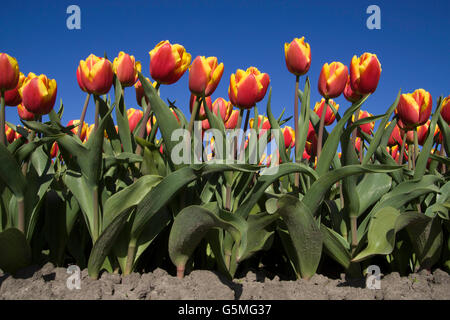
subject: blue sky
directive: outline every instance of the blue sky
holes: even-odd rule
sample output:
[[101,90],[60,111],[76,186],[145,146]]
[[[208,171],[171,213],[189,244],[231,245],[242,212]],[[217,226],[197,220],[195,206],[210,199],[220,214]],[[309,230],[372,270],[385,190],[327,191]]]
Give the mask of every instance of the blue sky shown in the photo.
[[[44,73],[58,82],[57,110],[61,98],[65,106],[64,123],[79,118],[85,95],[78,87],[75,74],[80,59],[84,59],[91,53],[101,56],[106,52],[111,61],[122,50],[133,55],[142,62],[144,75],[149,76],[149,52],[161,39],[182,44],[194,58],[198,55],[215,56],[226,66],[221,82],[212,98],[227,97],[230,74],[253,65],[271,76],[272,104],[276,117],[284,107],[287,115],[293,115],[293,93],[296,77],[287,71],[284,58],[284,43],[302,35],[311,46],[312,62],[309,73],[312,89],[311,108],[320,98],[317,88],[318,75],[324,62],[340,61],[348,66],[353,56],[367,52],[376,53],[383,67],[379,87],[362,108],[374,114],[383,114],[394,100],[398,91],[411,92],[421,87],[431,92],[434,103],[439,95],[449,95],[450,53],[450,1],[324,1],[278,0],[268,1],[244,0],[134,1],[88,1],[72,0],[68,1],[4,1],[0,11],[0,52],[5,52],[17,58],[21,72]],[[188,114],[188,76],[187,72],[175,85],[161,87],[161,97],[177,101],[176,105]],[[81,8],[81,30],[68,30],[66,26],[66,7],[75,3]],[[370,30],[366,28],[367,7],[374,4],[381,8],[381,30]],[[133,87],[126,90],[126,107],[137,107]],[[16,108],[7,108],[7,121],[19,123]],[[350,105],[342,96],[335,100],[340,104],[341,115]],[[86,120],[93,124],[94,111],[92,99]],[[265,111],[267,96],[259,105],[260,113]],[[301,77],[302,88],[306,77]]]

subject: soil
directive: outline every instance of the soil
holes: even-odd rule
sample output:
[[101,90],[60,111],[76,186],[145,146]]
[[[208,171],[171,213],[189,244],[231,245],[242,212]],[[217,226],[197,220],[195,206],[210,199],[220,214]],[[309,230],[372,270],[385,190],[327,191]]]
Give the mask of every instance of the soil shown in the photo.
[[170,275],[162,269],[157,269],[150,273],[141,274],[136,273],[126,276],[116,274],[102,273],[99,280],[94,280],[89,277],[86,269],[81,271],[81,289],[68,290],[66,283],[69,276],[65,268],[56,268],[49,262],[42,267],[34,266],[19,271],[14,277],[0,272],[0,299],[15,300],[40,299],[94,300],[99,299],[111,300],[120,299],[175,300],[290,300],[404,300],[427,299],[450,300],[450,274],[438,269],[431,273],[424,271],[412,274],[407,277],[401,277],[397,272],[381,276],[381,289],[365,289],[365,280],[346,280],[342,274],[341,279],[331,279],[321,275],[315,275],[309,280],[301,280],[291,281],[281,280],[277,277],[270,279],[262,272],[249,271],[245,277],[230,281],[217,273],[204,270],[193,271],[182,280]]

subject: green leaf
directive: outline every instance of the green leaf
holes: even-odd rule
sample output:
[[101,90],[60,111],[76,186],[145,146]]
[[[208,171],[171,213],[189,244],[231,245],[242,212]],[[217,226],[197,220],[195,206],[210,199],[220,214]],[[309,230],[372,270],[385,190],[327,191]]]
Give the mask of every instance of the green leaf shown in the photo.
[[338,233],[322,224],[321,223],[320,230],[322,233],[323,242],[324,246],[324,252],[333,259],[340,264],[346,269],[348,269],[350,265],[351,261],[350,247],[347,241],[340,235]]
[[4,231],[0,233],[0,267],[3,271],[11,274],[15,274],[19,270],[31,264],[31,249],[28,244],[27,240],[22,232],[15,228],[9,228]]
[[11,191],[18,199],[24,197],[26,186],[26,181],[20,169],[19,165],[16,161],[12,155],[4,145],[0,143],[0,179]]
[[238,255],[238,261],[244,252],[247,244],[246,238],[247,234],[247,224],[242,218],[229,212],[218,209],[216,204],[212,203],[204,207],[195,205],[185,208],[176,216],[170,233],[168,246],[169,248],[169,254],[172,261],[178,269],[184,269],[186,263],[198,244],[204,237],[211,228],[221,228],[230,233],[235,241],[241,244]]
[[363,213],[389,191],[392,185],[392,178],[388,174],[382,173],[373,173],[369,174],[366,174],[356,188],[356,192],[359,198],[360,206],[358,216],[359,216]]
[[116,119],[118,127],[118,132],[123,148],[124,152],[132,153],[133,151],[130,128],[128,120],[127,111],[125,107],[124,98],[122,95],[123,91],[121,84],[117,76],[115,76],[115,80],[114,84],[115,88],[115,100],[114,104],[116,107]]
[[[267,104],[267,115],[270,125],[271,130],[279,130],[280,133],[281,131],[280,126],[278,122],[275,118],[272,113],[271,106],[271,96],[272,88],[270,88],[269,93]],[[286,163],[290,162],[290,160],[286,152],[285,147],[284,138],[283,134],[279,134],[278,137],[278,141],[276,141],[277,146],[279,151],[280,157],[282,163]]]
[[306,206],[296,198],[288,195],[285,195],[278,200],[278,213],[283,219],[289,231],[289,234],[297,255],[299,270],[297,270],[300,274],[302,278],[308,279],[312,277],[315,273],[319,264],[322,251],[323,240],[321,231],[311,212],[307,206]]

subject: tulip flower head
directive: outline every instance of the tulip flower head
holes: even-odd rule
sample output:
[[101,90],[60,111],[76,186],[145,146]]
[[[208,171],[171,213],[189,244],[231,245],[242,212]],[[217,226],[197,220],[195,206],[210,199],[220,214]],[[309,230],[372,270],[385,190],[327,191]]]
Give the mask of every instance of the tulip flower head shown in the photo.
[[83,122],[83,126],[79,125],[80,124],[80,120],[76,119],[78,120],[71,120],[67,123],[67,127],[72,126],[77,126],[73,128],[72,127],[71,132],[75,135],[79,134],[78,133],[78,130],[81,130],[81,135],[80,137],[81,141],[84,141],[86,137],[87,132],[89,127],[87,123],[85,122]]
[[262,73],[255,67],[249,67],[246,71],[239,69],[237,70],[236,74],[232,74],[230,78],[230,84],[228,92],[231,103],[241,109],[251,109],[255,104],[263,99],[265,95],[270,82],[270,78],[268,74]]
[[364,96],[354,91],[353,90],[350,83],[350,76],[348,76],[347,82],[343,93],[346,100],[353,103],[358,101]]
[[285,43],[284,48],[286,65],[289,71],[298,77],[307,73],[310,67],[311,63],[311,49],[309,44],[304,41],[304,37],[300,38],[296,38],[290,43]]
[[78,67],[77,72],[77,78],[79,85],[82,90],[91,94],[100,95],[106,94],[110,89],[112,85],[113,79],[113,68],[111,62],[107,59],[98,57],[92,54],[85,60],[81,60]]
[[356,55],[352,58],[350,69],[350,82],[352,90],[362,95],[373,93],[376,89],[380,78],[381,72],[381,65],[376,55],[369,53],[365,53],[358,58]]
[[429,118],[431,114],[432,108],[432,98],[430,93],[423,89],[418,89],[411,93],[402,94],[398,103],[397,108],[397,113],[400,119],[404,125],[406,129],[410,130],[418,126],[425,124]]
[[5,123],[5,132],[6,138],[8,142],[8,143],[12,143],[15,139],[16,132],[11,128],[7,125]]
[[16,59],[12,57],[5,53],[0,53],[0,91],[5,91],[10,90],[16,88],[19,80],[20,74],[19,67]]
[[[136,99],[138,105],[142,107],[142,98],[145,96],[146,104],[148,105],[149,104],[149,100],[148,99],[145,95],[144,88],[143,88],[142,84],[139,79],[135,84],[134,87],[135,87]],[[157,84],[156,80],[152,83],[148,77],[144,78],[156,88]]]
[[129,128],[131,132],[133,132],[138,124],[141,120],[143,116],[143,112],[140,110],[138,110],[133,108],[129,108],[127,111],[127,116],[129,124]]
[[[329,105],[331,105],[338,111],[339,107],[339,105],[335,103],[332,99],[330,99],[326,108],[325,119],[325,123],[324,121],[325,126],[329,126],[333,123],[335,119],[335,115],[333,111]],[[325,103],[325,99],[323,98],[322,97],[321,101],[316,103],[314,108],[314,112],[320,117],[321,117]]]
[[135,60],[134,56],[126,54],[125,52],[121,51],[118,56],[114,59],[113,64],[113,70],[120,82],[123,87],[129,87],[134,85],[138,79],[138,71],[141,72],[141,63]]
[[150,74],[153,79],[161,84],[172,84],[178,81],[188,68],[191,62],[191,56],[182,45],[176,44],[172,45],[168,40],[159,42],[154,49],[149,52],[150,58]]
[[450,95],[443,100],[441,110],[441,115],[444,120],[449,124],[450,124]]
[[22,100],[23,105],[28,111],[38,115],[44,115],[50,113],[54,106],[56,98],[57,90],[57,84],[55,80],[47,78],[47,76],[43,74],[37,76],[33,73],[30,72],[26,78],[25,78],[22,86],[19,90]]
[[[372,132],[374,128],[375,122],[368,122],[370,123],[363,124],[358,127],[365,133],[369,135],[373,133]],[[373,117],[373,115],[366,111],[360,110],[359,113],[358,120],[369,117]],[[352,117],[352,122],[356,121],[355,120],[354,114]]]
[[19,91],[19,90],[23,84],[25,77],[23,73],[20,73],[19,78],[19,80],[16,87],[13,89],[6,91],[5,92],[5,105],[8,106],[15,106],[19,105],[22,101]]
[[[231,115],[232,110],[232,106],[231,102],[227,101],[223,98],[219,97],[212,104],[212,110],[214,114],[218,116],[220,115],[220,117],[225,124]],[[209,121],[206,119],[202,121],[202,127],[205,131],[206,130],[210,128]],[[200,110],[204,110],[204,108]]]
[[239,110],[232,110],[230,115],[228,119],[225,123],[225,128],[228,129],[235,129],[237,125],[239,114]]
[[295,132],[293,128],[289,126],[284,126],[286,127],[282,128],[283,136],[284,136],[285,148],[288,149],[289,147],[293,148],[295,144]]
[[344,91],[348,76],[348,67],[339,62],[332,62],[331,64],[325,63],[322,68],[319,78],[318,89],[321,95],[325,98],[335,98],[339,96]]
[[[202,120],[206,119],[206,113],[204,108],[204,104],[202,101],[201,97],[191,94],[190,99],[190,112],[192,113],[193,111],[194,103],[198,100],[200,99],[201,103],[201,105],[199,109],[198,116],[199,119]],[[212,111],[212,101],[210,96],[206,96],[205,99],[206,104],[210,111],[211,109]]]
[[192,93],[196,95],[200,95],[205,94],[205,96],[210,96],[214,92],[218,85],[222,76],[224,69],[223,63],[218,64],[218,61],[216,57],[210,57],[206,58],[203,56],[199,56],[194,59],[192,64],[189,69],[189,88]]
[[[395,125],[393,131],[392,131],[388,141],[388,146],[402,145],[402,138],[399,126],[397,125]],[[386,128],[390,125],[390,121],[386,124]]]

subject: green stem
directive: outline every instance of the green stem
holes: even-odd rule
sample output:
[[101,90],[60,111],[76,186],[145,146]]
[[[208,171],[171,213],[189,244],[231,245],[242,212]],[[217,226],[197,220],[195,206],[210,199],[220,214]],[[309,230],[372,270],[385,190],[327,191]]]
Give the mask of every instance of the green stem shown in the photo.
[[[357,146],[356,145],[356,140],[357,132],[357,128],[356,128],[352,131],[352,135],[351,137],[353,145]],[[358,121],[359,119],[360,108],[358,108],[355,112],[355,117],[354,122]]]
[[357,232],[357,218],[356,216],[352,216],[350,217],[351,227],[351,232],[352,242],[351,246],[352,248],[352,253],[353,255],[358,245]]
[[245,140],[246,134],[245,134],[247,130],[249,122],[249,117],[250,111],[249,108],[246,112],[245,120],[244,124],[243,135],[241,140],[240,155],[239,155],[241,162],[245,157]]
[[192,137],[192,133],[195,119],[196,119],[200,108],[200,97],[198,96],[196,96],[196,98],[194,102],[193,108],[190,120],[188,127],[188,131]]
[[327,98],[326,98],[324,106],[322,110],[322,112],[320,120],[318,136],[317,155],[317,162],[319,161],[321,152],[322,150],[324,125],[325,121],[325,117],[329,99]]
[[[238,117],[237,126],[236,124],[236,129],[240,129],[241,128],[243,113],[244,115],[244,109],[240,109]],[[237,155],[238,137],[235,136],[234,139],[234,144],[233,142],[234,148],[234,159],[237,159]],[[257,118],[256,123],[258,123],[258,119]]]
[[[445,150],[442,142],[440,149],[440,156],[445,157]],[[446,172],[446,166],[443,162],[442,167],[442,172],[440,173],[445,174]]]
[[419,150],[418,139],[417,128],[415,128],[414,131],[414,149],[413,162],[413,166],[415,170],[415,168],[416,161],[418,154]]
[[129,275],[133,271],[133,267],[136,254],[136,246],[137,240],[136,238],[132,238],[129,243],[127,255],[126,266],[125,265],[124,275]]
[[99,236],[100,231],[99,224],[99,201],[98,186],[93,187],[93,208],[94,212],[93,221],[94,224],[93,229],[94,227],[93,234],[93,243],[95,244]]
[[[298,123],[299,119],[298,110],[298,97],[299,81],[299,77],[297,74],[296,79],[295,91],[294,110],[294,120],[295,142],[295,148],[294,152],[295,156],[295,161],[300,164],[302,150],[300,150],[299,142],[299,127]],[[297,171],[294,176],[295,176],[294,183],[296,189],[298,190],[300,183],[300,175]],[[304,182],[302,180],[302,189],[303,187]]]
[[99,125],[99,101],[100,97],[99,96],[95,96],[95,120],[94,129],[94,133],[96,132]]
[[4,90],[1,90],[1,97],[0,104],[1,102],[0,119],[0,143],[6,146],[7,144],[6,136],[5,131],[5,105]]
[[78,130],[77,135],[80,139],[81,140],[82,131],[85,118],[86,113],[90,98],[91,94],[89,92],[86,97],[82,112],[80,119],[80,126]]
[[401,165],[403,164],[403,160],[405,148],[406,139],[407,135],[407,132],[406,132],[403,134],[401,148],[399,157],[398,164]]
[[[142,106],[145,106],[145,113],[144,113],[140,128],[139,129],[138,137],[142,139],[144,138],[146,127],[146,125],[150,116],[151,108],[151,104],[149,103],[147,107],[145,99],[142,99]],[[138,144],[136,148],[136,153],[137,155],[141,155],[142,151],[142,148],[140,144]]]
[[25,235],[25,203],[23,198],[19,198],[17,199],[18,215],[18,229],[24,233]]

